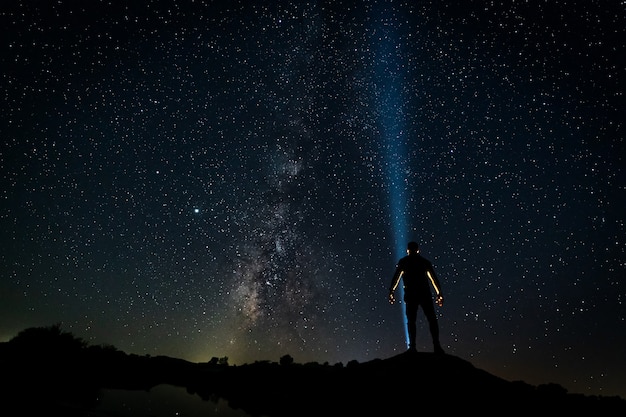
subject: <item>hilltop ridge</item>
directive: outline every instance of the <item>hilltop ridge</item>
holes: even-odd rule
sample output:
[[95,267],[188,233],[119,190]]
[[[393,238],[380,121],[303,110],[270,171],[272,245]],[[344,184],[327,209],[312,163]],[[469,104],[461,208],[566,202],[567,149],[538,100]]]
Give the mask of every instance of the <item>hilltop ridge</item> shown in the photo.
[[130,355],[109,346],[88,346],[83,341],[54,328],[27,329],[11,341],[0,344],[0,365],[4,371],[1,390],[5,404],[14,406],[16,410],[36,412],[62,411],[67,415],[95,416],[91,411],[97,403],[99,389],[149,390],[162,383],[183,387],[190,393],[210,402],[220,398],[227,400],[231,408],[241,409],[253,416],[317,416],[331,413],[380,413],[384,415],[399,412],[458,412],[477,411],[489,415],[513,414],[522,415],[532,412],[577,412],[590,411],[594,413],[626,411],[626,401],[620,397],[588,396],[570,393],[558,384],[533,386],[522,381],[508,381],[475,367],[469,362],[453,355],[418,352],[410,352],[360,363],[354,360],[344,364],[295,363],[290,355],[284,355],[279,362],[259,361],[249,364],[229,366],[226,358],[215,358],[205,363],[193,363],[179,358]]

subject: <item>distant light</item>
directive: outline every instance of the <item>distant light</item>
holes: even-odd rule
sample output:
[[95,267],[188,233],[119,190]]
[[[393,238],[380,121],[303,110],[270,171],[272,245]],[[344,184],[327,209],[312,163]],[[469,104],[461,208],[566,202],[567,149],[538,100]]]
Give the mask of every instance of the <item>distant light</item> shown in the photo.
[[197,214],[201,211],[200,210],[199,208],[194,208],[193,212]]

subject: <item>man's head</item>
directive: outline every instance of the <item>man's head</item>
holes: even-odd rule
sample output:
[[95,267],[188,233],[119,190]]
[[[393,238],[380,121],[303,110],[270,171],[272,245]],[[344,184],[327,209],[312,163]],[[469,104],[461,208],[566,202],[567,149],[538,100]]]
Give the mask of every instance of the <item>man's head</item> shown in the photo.
[[415,253],[419,253],[419,246],[417,242],[413,241],[412,241],[408,243],[407,248],[407,252],[408,254]]

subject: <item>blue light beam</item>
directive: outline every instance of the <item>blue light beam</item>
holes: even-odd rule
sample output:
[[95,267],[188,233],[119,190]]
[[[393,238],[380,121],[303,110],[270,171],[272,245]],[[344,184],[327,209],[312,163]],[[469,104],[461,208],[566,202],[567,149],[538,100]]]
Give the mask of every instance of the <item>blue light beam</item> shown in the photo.
[[[374,71],[377,96],[377,112],[381,134],[384,171],[388,187],[389,209],[391,233],[394,244],[394,254],[397,260],[406,254],[406,246],[408,234],[407,212],[408,200],[408,187],[406,176],[408,165],[407,145],[404,130],[405,121],[402,82],[405,79],[401,63],[401,40],[396,31],[394,23],[397,19],[393,9],[377,10],[376,25],[373,31],[375,48],[375,58]],[[398,303],[401,307],[407,346],[409,342],[405,313],[402,303]],[[398,289],[401,301],[404,296],[403,288],[401,284]]]

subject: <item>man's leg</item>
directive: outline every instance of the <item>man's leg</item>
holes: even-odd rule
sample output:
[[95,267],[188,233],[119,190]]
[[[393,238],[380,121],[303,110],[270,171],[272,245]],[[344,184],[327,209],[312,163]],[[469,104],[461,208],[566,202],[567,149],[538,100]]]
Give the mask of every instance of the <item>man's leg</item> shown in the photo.
[[434,306],[431,299],[431,301],[423,304],[423,309],[429,324],[429,328],[433,342],[434,352],[439,354],[444,353],[443,349],[440,343],[439,336],[439,330],[437,318]]
[[416,351],[416,325],[418,307],[418,303],[406,303],[407,330],[409,341],[409,351]]

